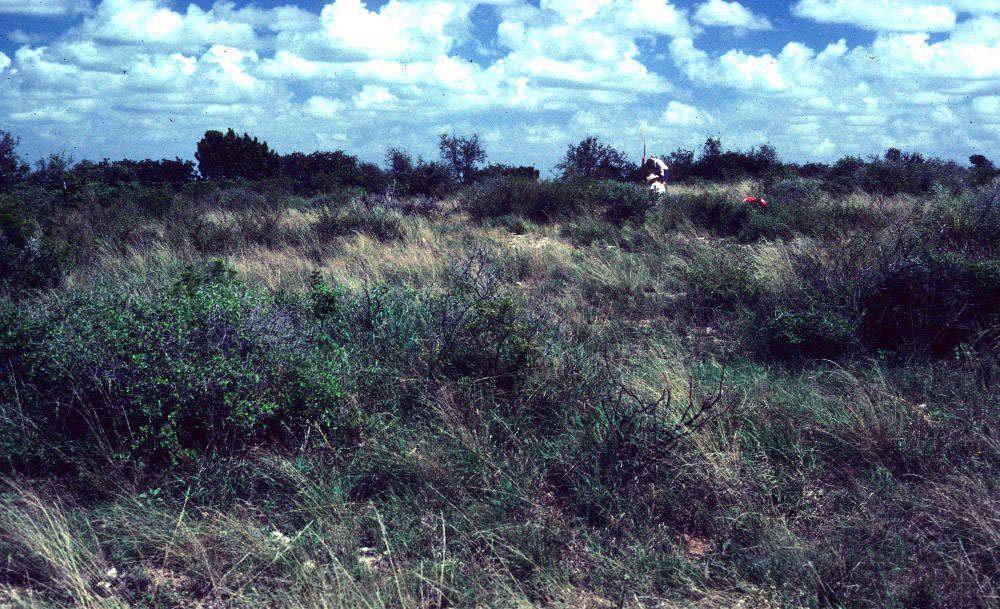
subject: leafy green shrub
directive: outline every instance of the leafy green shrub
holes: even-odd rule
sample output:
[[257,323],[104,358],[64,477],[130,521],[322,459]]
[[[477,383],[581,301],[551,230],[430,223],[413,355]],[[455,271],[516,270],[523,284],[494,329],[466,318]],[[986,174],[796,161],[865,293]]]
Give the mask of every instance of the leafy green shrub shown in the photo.
[[231,127],[226,134],[213,130],[206,131],[202,139],[198,142],[195,157],[198,161],[198,168],[202,177],[207,179],[228,178],[237,178],[255,180],[272,176],[281,171],[281,157],[269,148],[266,142],[261,142],[245,133],[238,137]]
[[794,273],[785,288],[777,293],[768,294],[759,301],[747,335],[748,341],[773,356],[784,358],[834,358],[862,348],[863,307],[858,305],[859,294],[864,291],[863,270],[866,266],[863,250],[847,247],[832,259],[813,250],[793,256],[792,263]]
[[891,147],[882,158],[875,156],[868,161],[850,156],[839,159],[825,176],[823,188],[832,194],[843,195],[860,189],[870,194],[892,196],[900,193],[925,194],[931,192],[937,185],[954,192],[960,191],[966,179],[965,172],[953,161],[946,162],[939,159],[924,159],[918,152],[907,153]]
[[765,322],[762,333],[767,347],[771,354],[783,357],[799,357],[814,358],[835,357],[843,354],[859,344],[860,320],[847,315],[833,307],[824,307],[821,302],[812,301],[804,306],[796,306],[779,305]]
[[501,388],[510,389],[522,383],[543,343],[543,331],[548,320],[546,310],[529,308],[519,293],[508,288],[501,280],[501,272],[496,260],[479,250],[467,259],[452,266],[447,291],[427,299],[427,334],[425,347],[429,376],[441,375],[452,378],[488,379]]
[[157,216],[163,216],[173,206],[174,200],[174,194],[172,190],[162,186],[160,187],[147,187],[139,189],[135,192],[135,201],[138,206],[148,212]]
[[767,209],[751,209],[745,217],[745,221],[740,228],[737,237],[740,242],[754,242],[760,240],[786,239],[793,237],[793,232],[788,222],[788,214],[780,212],[778,206],[770,203]]
[[[319,425],[329,437],[349,437],[358,419],[342,407],[339,362],[340,349],[331,340],[311,308],[292,300],[274,301],[235,282],[231,271],[218,263],[207,268],[189,268],[173,286],[163,288],[147,299],[104,288],[78,294],[35,311],[24,307],[7,309],[0,318],[5,346],[2,355],[4,368],[16,371],[15,386],[0,390],[3,403],[11,403],[15,393],[22,396],[22,412],[54,446],[66,454],[80,456],[99,449],[126,461],[144,458],[176,464],[202,453],[230,454],[256,442],[297,435],[312,425]],[[337,315],[336,301],[323,308],[323,316]]]
[[576,145],[569,145],[563,160],[555,167],[562,171],[563,179],[602,179],[622,181],[627,180],[636,173],[636,167],[626,154],[602,142],[595,136],[589,136]]

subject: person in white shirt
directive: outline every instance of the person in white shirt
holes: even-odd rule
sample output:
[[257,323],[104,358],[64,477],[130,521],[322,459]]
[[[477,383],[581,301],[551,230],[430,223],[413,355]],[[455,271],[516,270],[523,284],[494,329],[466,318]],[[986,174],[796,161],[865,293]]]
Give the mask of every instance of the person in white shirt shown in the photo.
[[665,194],[668,174],[668,166],[660,159],[652,157],[644,160],[641,168],[642,174],[645,178],[651,194]]

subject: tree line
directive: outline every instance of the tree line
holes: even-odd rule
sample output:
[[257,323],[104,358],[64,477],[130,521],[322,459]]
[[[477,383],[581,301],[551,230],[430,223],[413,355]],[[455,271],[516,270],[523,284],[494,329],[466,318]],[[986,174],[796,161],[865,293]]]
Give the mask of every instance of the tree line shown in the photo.
[[[341,150],[279,155],[264,141],[245,133],[239,135],[231,128],[225,132],[208,130],[196,145],[195,162],[185,159],[76,161],[63,154],[52,154],[35,162],[33,169],[17,154],[18,138],[0,130],[0,192],[20,184],[42,186],[61,193],[66,200],[102,198],[109,191],[127,187],[174,192],[195,181],[217,180],[269,181],[303,197],[350,188],[415,196],[445,196],[459,188],[483,181],[510,178],[537,180],[540,174],[534,167],[486,163],[487,155],[478,136],[439,135],[439,159],[426,160],[398,147],[387,149],[384,168]],[[719,182],[749,179],[770,183],[791,178],[815,179],[831,194],[839,195],[858,189],[874,194],[925,193],[940,185],[952,189],[989,183],[1000,173],[992,161],[980,154],[971,155],[969,169],[956,163],[890,147],[884,154],[867,157],[846,156],[831,164],[781,162],[773,146],[765,144],[744,151],[724,149],[720,137],[708,137],[699,152],[682,148],[659,155],[670,166],[669,183]],[[589,136],[570,146],[555,168],[560,180],[584,179],[641,182],[637,161],[594,136]]]

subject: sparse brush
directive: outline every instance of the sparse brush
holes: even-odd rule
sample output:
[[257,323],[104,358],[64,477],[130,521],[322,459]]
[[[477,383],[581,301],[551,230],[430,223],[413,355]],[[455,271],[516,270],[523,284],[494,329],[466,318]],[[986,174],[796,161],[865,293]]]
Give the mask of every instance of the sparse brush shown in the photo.
[[[819,182],[768,173],[759,182],[676,184],[653,206],[640,186],[605,182],[528,180],[510,176],[465,187],[451,200],[328,183],[290,195],[281,183],[194,182],[173,193],[116,186],[72,190],[25,185],[0,201],[5,252],[20,253],[30,237],[48,238],[73,264],[22,266],[53,274],[42,290],[10,288],[0,300],[0,521],[0,606],[563,607],[993,607],[997,605],[1000,331],[994,187],[954,192],[937,165],[921,169],[920,194],[868,195],[853,174],[899,191],[901,172],[880,162],[842,165]],[[416,193],[437,179],[437,166],[425,164],[406,178]],[[750,194],[767,198],[767,208],[742,203]]]

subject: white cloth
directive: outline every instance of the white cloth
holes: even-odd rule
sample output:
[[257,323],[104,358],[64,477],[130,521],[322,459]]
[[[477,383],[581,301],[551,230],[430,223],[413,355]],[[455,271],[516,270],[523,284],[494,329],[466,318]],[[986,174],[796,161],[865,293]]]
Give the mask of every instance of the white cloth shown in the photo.
[[643,165],[643,173],[647,176],[646,179],[648,182],[661,179],[665,180],[668,172],[668,166],[660,159],[651,157],[646,160]]

